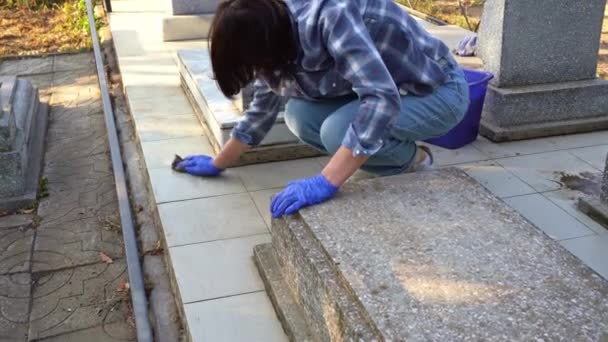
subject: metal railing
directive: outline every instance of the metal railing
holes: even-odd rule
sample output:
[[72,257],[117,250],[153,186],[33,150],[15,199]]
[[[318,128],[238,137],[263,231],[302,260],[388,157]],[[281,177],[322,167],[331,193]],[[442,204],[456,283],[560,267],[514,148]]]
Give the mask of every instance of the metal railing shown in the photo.
[[136,327],[137,338],[138,342],[153,342],[153,336],[148,314],[148,307],[138,249],[130,203],[128,193],[120,145],[113,111],[110,99],[102,56],[94,18],[91,0],[86,0],[87,11],[100,89],[110,150],[119,208],[125,251],[132,304]]

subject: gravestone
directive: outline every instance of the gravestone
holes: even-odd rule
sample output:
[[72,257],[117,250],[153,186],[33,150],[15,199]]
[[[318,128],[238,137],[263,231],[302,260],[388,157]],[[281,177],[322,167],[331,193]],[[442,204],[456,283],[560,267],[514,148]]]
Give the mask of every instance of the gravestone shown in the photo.
[[546,1],[488,0],[485,5],[479,37],[479,53],[484,63],[484,68],[493,73],[495,77],[488,89],[483,114],[481,134],[494,141],[504,141],[608,129],[608,81],[599,80],[596,75],[601,30],[606,0],[590,0],[578,3],[574,7],[571,1],[563,0]]
[[43,150],[47,121],[47,114],[48,110],[46,104],[40,103],[38,91],[29,81],[3,75],[0,79],[0,210],[11,211],[30,206],[36,199],[38,180],[42,166]]
[[[224,145],[230,138],[230,134],[239,121],[243,118],[243,113],[247,108],[253,96],[251,85],[243,90],[241,94],[233,99],[228,99],[222,94],[213,78],[209,54],[207,49],[186,49],[178,51],[178,64],[182,85],[185,92],[210,140],[215,152],[219,152]],[[320,152],[306,145],[299,142],[298,138],[293,135],[286,125],[282,113],[280,113],[275,124],[259,146],[254,147],[245,153],[241,158],[239,165],[286,160],[317,156]]]
[[254,256],[270,297],[289,337],[293,340],[342,341],[471,341],[491,340],[512,341],[605,341],[608,335],[608,282],[463,172],[456,169],[440,170],[347,183],[335,199],[272,222],[272,243],[255,247]]
[[214,14],[219,4],[222,0],[171,0],[171,14],[162,19],[163,41],[193,40],[191,39],[203,39],[207,38]]
[[601,224],[608,228],[608,154],[606,157],[606,162],[599,194],[585,196],[579,199],[578,208]]

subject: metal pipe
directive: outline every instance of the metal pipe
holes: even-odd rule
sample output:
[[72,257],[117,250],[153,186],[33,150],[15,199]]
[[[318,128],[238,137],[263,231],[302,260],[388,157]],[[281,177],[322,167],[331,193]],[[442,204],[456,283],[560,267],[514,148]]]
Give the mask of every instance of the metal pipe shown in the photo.
[[100,89],[110,149],[113,170],[116,188],[123,235],[133,310],[135,318],[137,338],[139,342],[153,342],[151,326],[148,317],[148,305],[144,287],[143,277],[139,257],[137,242],[127,188],[120,146],[112,107],[110,99],[97,31],[95,25],[91,0],[86,0],[87,11]]

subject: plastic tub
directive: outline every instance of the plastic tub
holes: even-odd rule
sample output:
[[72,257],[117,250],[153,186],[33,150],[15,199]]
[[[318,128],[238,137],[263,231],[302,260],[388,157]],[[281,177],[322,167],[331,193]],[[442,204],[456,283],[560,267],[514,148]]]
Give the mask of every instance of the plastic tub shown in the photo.
[[492,74],[487,72],[468,69],[463,69],[470,91],[470,104],[463,120],[447,133],[443,136],[426,140],[427,143],[450,149],[456,149],[466,145],[476,140],[478,134],[483,106],[489,81],[493,78]]

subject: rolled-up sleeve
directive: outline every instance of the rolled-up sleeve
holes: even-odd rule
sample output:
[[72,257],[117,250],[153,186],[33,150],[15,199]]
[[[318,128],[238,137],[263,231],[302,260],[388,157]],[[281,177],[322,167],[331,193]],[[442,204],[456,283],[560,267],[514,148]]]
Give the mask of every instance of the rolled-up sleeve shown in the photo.
[[367,155],[373,155],[381,148],[401,108],[399,91],[370,36],[359,10],[352,1],[335,1],[328,2],[320,17],[319,24],[327,50],[334,60],[337,70],[344,79],[350,82],[361,103],[358,113],[348,129],[342,143],[346,147],[352,150],[354,156]]
[[270,130],[275,122],[278,115],[279,108],[281,103],[281,97],[273,92],[267,84],[263,81],[258,79],[254,83],[254,96],[248,110],[245,112],[243,117],[234,128],[231,134],[232,137],[245,144],[254,146],[259,144]]

